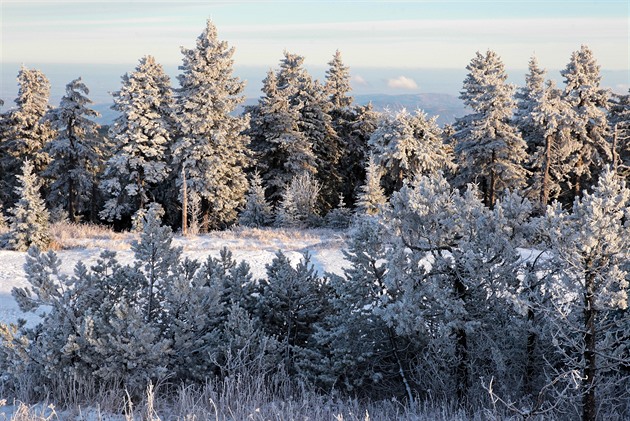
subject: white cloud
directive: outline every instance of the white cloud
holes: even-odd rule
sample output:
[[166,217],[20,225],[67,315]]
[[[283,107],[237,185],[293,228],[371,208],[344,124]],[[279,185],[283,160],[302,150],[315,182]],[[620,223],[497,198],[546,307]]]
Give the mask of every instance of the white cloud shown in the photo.
[[369,84],[366,79],[359,75],[354,75],[353,77],[352,75],[351,81],[353,84],[362,86],[366,86]]
[[389,79],[387,84],[389,88],[398,89],[403,89],[408,90],[417,89],[418,87],[417,83],[413,79],[403,76],[393,79]]

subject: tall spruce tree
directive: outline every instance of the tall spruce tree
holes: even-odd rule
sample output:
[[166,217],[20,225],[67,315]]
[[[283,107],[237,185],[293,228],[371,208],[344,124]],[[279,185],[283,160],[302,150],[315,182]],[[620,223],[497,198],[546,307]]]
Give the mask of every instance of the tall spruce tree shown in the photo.
[[56,137],[48,143],[46,149],[52,161],[42,175],[52,180],[48,201],[52,207],[62,206],[71,220],[76,221],[80,213],[84,213],[90,209],[90,202],[94,200],[93,195],[96,179],[96,175],[101,163],[102,152],[97,133],[99,126],[89,117],[99,117],[98,113],[88,107],[92,102],[87,96],[90,91],[79,77],[66,85],[66,95],[61,99],[60,106],[49,113],[47,117],[56,133]]
[[114,122],[109,131],[114,150],[113,154],[107,163],[101,187],[108,198],[101,213],[101,217],[110,221],[130,216],[155,199],[155,190],[167,177],[169,173],[168,151],[172,129],[169,116],[173,103],[169,77],[165,74],[161,65],[150,55],[141,59],[134,72],[123,75],[121,90],[114,93],[114,109],[121,114]]
[[289,89],[279,89],[278,82],[278,75],[270,69],[264,82],[262,90],[264,94],[254,111],[249,132],[252,137],[252,146],[268,197],[274,205],[281,200],[283,191],[294,177],[304,172],[313,174],[317,171],[315,157],[309,140],[300,130],[298,125],[299,117],[299,109],[291,104]]
[[601,78],[600,69],[591,49],[582,44],[580,50],[573,52],[569,62],[564,70],[560,72],[564,78],[565,86],[562,98],[572,107],[574,114],[571,131],[573,139],[578,145],[571,158],[573,168],[570,174],[572,194],[568,201],[580,196],[581,191],[596,182],[599,173],[606,163],[611,164],[613,157],[611,145],[608,138],[609,132],[606,111],[608,105],[609,91],[600,87]]
[[[178,177],[185,170],[188,189],[202,196],[203,229],[223,227],[236,219],[238,209],[244,202],[247,185],[247,179],[243,169],[250,163],[246,153],[248,139],[243,133],[248,123],[248,117],[232,115],[244,98],[241,94],[245,85],[233,75],[233,48],[228,48],[226,41],[219,41],[215,25],[208,19],[205,31],[198,37],[195,49],[182,48],[183,64],[179,68],[182,72],[178,77],[180,88],[176,90],[175,120],[178,138],[172,147],[174,170]],[[176,185],[181,186],[183,180],[179,177]]]
[[521,136],[511,122],[515,104],[513,97],[514,87],[505,82],[507,78],[502,61],[495,52],[488,50],[485,55],[478,52],[467,67],[469,72],[464,81],[460,97],[466,106],[472,109],[473,113],[457,120],[455,138],[456,142],[454,152],[459,168],[457,182],[460,186],[477,181],[483,194],[484,204],[492,208],[499,192],[507,188],[512,189],[520,188],[525,182],[526,172],[521,163],[525,160],[526,145]]
[[38,70],[31,70],[22,66],[17,74],[18,94],[15,101],[16,107],[8,111],[3,117],[3,123],[0,147],[1,166],[3,170],[0,176],[0,197],[7,206],[12,206],[19,198],[15,195],[17,183],[17,176],[22,172],[22,162],[28,158],[35,174],[40,175],[49,163],[50,159],[43,147],[55,136],[49,122],[44,118],[46,113],[49,109],[50,83],[44,74]]
[[40,182],[37,176],[34,172],[33,165],[29,160],[25,160],[22,169],[22,174],[17,176],[18,184],[16,188],[16,195],[20,198],[9,211],[11,215],[10,220],[10,237],[9,242],[12,248],[18,251],[26,251],[30,246],[35,246],[41,249],[47,249],[52,241],[51,235],[49,229],[49,214],[45,206],[45,203],[40,193]]

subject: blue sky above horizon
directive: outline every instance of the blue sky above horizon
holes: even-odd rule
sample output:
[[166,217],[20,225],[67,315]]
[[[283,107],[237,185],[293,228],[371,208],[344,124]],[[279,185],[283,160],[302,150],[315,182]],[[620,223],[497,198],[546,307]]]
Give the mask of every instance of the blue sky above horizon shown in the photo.
[[[573,52],[585,43],[592,48],[603,70],[623,72],[629,68],[628,33],[629,7],[627,1],[610,0],[594,1],[567,0],[407,1],[296,0],[290,1],[241,0],[229,1],[69,1],[1,0],[2,72],[13,70],[16,62],[35,68],[56,64],[121,65],[131,71],[140,57],[150,54],[166,66],[176,66],[181,60],[180,46],[193,47],[208,18],[216,24],[220,38],[235,48],[235,67],[275,68],[285,49],[305,56],[307,66],[323,68],[338,48],[351,69],[375,68],[396,69],[398,76],[387,79],[384,87],[394,91],[427,91],[426,82],[413,79],[411,69],[464,69],[476,51],[496,50],[508,69],[525,69],[530,56],[536,54],[541,65],[549,70],[563,68]],[[353,86],[359,89],[370,82],[365,76],[354,72]],[[617,90],[627,90],[627,78],[612,82]],[[9,78],[3,74],[3,85]]]

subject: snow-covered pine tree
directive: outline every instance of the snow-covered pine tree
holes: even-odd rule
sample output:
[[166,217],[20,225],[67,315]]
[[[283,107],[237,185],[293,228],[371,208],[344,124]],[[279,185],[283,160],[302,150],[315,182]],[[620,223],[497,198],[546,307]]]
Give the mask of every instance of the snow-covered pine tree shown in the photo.
[[272,204],[277,204],[281,200],[283,191],[289,184],[293,177],[303,172],[308,172],[312,174],[316,173],[315,159],[310,142],[298,128],[299,110],[291,105],[288,95],[289,89],[279,90],[277,74],[270,70],[263,82],[263,95],[253,114],[249,132],[252,139],[251,147],[257,160],[257,166],[260,171],[267,197],[271,200]]
[[295,228],[299,227],[318,226],[321,222],[321,217],[319,216],[318,201],[320,190],[319,182],[311,175],[305,172],[293,178],[290,184],[285,188],[282,201],[278,208],[275,222],[278,226]]
[[312,142],[312,150],[315,155],[317,171],[316,176],[321,186],[321,191],[318,199],[320,208],[324,213],[333,208],[337,203],[342,180],[339,169],[339,162],[342,152],[340,140],[332,124],[330,113],[330,103],[325,91],[318,81],[308,80],[299,90],[298,100],[302,105],[300,113],[299,127],[304,136]]
[[621,350],[626,346],[629,335],[630,315],[627,310],[628,304],[628,275],[624,268],[628,258],[630,227],[628,216],[630,207],[630,191],[622,180],[608,167],[601,175],[592,193],[584,193],[583,197],[576,200],[571,214],[564,212],[558,204],[549,208],[547,230],[556,268],[559,272],[558,290],[554,296],[557,308],[563,310],[557,322],[558,329],[555,333],[555,342],[562,352],[565,371],[578,370],[580,386],[577,390],[584,420],[595,420],[598,414],[621,410],[625,402],[625,411],[630,410],[627,406],[630,391],[618,387],[618,382],[622,381],[618,376],[623,374],[619,369],[630,364],[630,354]]
[[356,204],[357,214],[375,215],[382,212],[387,202],[387,198],[381,185],[382,168],[378,165],[376,163],[373,156],[371,155],[368,160],[365,183],[360,188],[357,198]]
[[524,185],[526,172],[521,163],[526,159],[526,145],[517,129],[512,124],[512,115],[515,105],[513,97],[514,87],[505,82],[507,78],[502,61],[494,51],[488,50],[485,55],[478,52],[467,67],[469,72],[464,81],[460,99],[474,112],[457,120],[455,138],[455,155],[458,166],[457,185],[462,186],[472,182],[477,182],[483,194],[484,204],[492,208],[499,192],[505,189],[517,189]]
[[0,141],[0,151],[2,172],[0,176],[0,197],[7,207],[11,207],[19,199],[16,195],[17,178],[22,170],[22,162],[29,159],[34,173],[39,176],[49,163],[50,159],[43,147],[54,137],[54,132],[51,128],[49,123],[44,117],[49,108],[50,84],[45,75],[40,70],[30,70],[23,66],[18,71],[18,94],[15,101],[16,108],[11,109],[3,115],[3,128]]
[[11,215],[10,220],[10,238],[9,242],[12,248],[18,251],[26,251],[30,246],[35,246],[43,250],[48,248],[52,240],[49,228],[49,214],[44,201],[40,194],[40,182],[34,171],[32,163],[28,159],[23,162],[22,174],[17,176],[18,184],[16,188],[16,195],[20,198],[9,211]]
[[539,125],[532,119],[531,114],[545,88],[545,80],[546,70],[540,68],[536,57],[532,56],[528,65],[528,72],[525,76],[525,86],[518,88],[515,93],[516,105],[513,118],[516,125],[520,131],[522,138],[526,142],[528,153],[533,153],[541,144],[543,137]]
[[[219,41],[215,25],[208,19],[204,32],[198,37],[195,49],[182,48],[183,64],[179,68],[182,72],[178,77],[180,88],[176,90],[175,120],[178,138],[172,147],[174,170],[178,177],[185,166],[188,187],[202,196],[202,230],[227,226],[236,219],[238,209],[244,202],[248,184],[244,169],[250,163],[246,153],[248,139],[243,133],[248,124],[248,117],[231,115],[245,98],[241,95],[245,84],[233,75],[233,48],[228,48],[226,41]],[[182,179],[178,178],[177,185],[181,187]]]
[[409,114],[405,109],[394,115],[384,117],[370,138],[369,144],[376,161],[385,171],[385,178],[386,192],[390,194],[400,189],[405,178],[412,177],[417,174],[429,174],[452,168],[452,159],[447,148],[442,141],[441,131],[437,125],[434,118],[428,119],[425,113],[418,111],[413,115]]
[[[413,338],[412,342],[420,346],[423,357],[417,361],[415,377],[426,382],[423,388],[462,399],[482,392],[481,384],[474,379],[493,376],[508,391],[515,386],[522,373],[515,349],[520,339],[518,331],[512,328],[515,314],[509,298],[514,292],[521,257],[510,239],[512,231],[500,207],[490,210],[483,205],[474,187],[462,194],[451,188],[443,176],[439,173],[430,177],[417,177],[392,196],[391,210],[384,216],[393,242],[387,255],[388,271],[385,280],[388,299],[381,313],[385,321],[394,326],[398,334]],[[444,374],[438,383],[427,374],[436,371]]]
[[352,110],[353,116],[350,122],[350,134],[342,133],[340,136],[346,141],[345,152],[340,159],[340,166],[343,179],[343,184],[341,190],[347,199],[347,202],[351,208],[355,207],[355,201],[359,188],[365,182],[366,176],[366,164],[368,160],[369,150],[368,143],[369,139],[377,127],[378,122],[380,118],[380,113],[376,112],[371,102],[363,106],[356,105]]
[[605,109],[608,107],[609,90],[600,87],[601,78],[600,68],[590,48],[582,44],[580,50],[573,52],[569,62],[564,70],[560,72],[564,78],[565,86],[562,98],[572,107],[574,114],[572,119],[571,136],[578,145],[571,157],[572,169],[570,174],[572,194],[567,202],[572,203],[574,198],[579,197],[582,190],[595,183],[604,165],[612,162],[613,157],[611,145],[608,138],[609,134],[609,128]]
[[113,109],[119,112],[120,116],[115,120],[109,131],[109,135],[112,140],[114,151],[106,166],[101,187],[107,198],[100,216],[109,221],[117,220],[130,216],[155,199],[155,190],[167,177],[169,173],[168,150],[172,128],[169,115],[173,103],[169,77],[165,74],[161,65],[151,56],[141,58],[134,72],[122,75],[122,89],[113,93],[114,101]]
[[51,161],[43,176],[52,180],[48,201],[52,207],[63,207],[71,221],[76,221],[80,214],[88,210],[90,202],[95,199],[92,196],[96,174],[100,166],[100,161],[102,154],[101,147],[98,143],[97,131],[99,127],[90,117],[99,117],[98,113],[88,107],[92,102],[87,96],[90,91],[79,77],[66,85],[66,94],[61,100],[59,107],[51,111],[47,117],[52,127],[56,132],[56,137],[47,144],[46,149],[50,157]]
[[531,174],[530,183],[526,190],[531,198],[537,201],[541,210],[544,211],[551,200],[558,198],[564,189],[566,189],[567,177],[571,170],[571,164],[567,162],[571,154],[578,146],[571,135],[571,127],[574,114],[569,104],[561,98],[561,93],[550,80],[533,100],[533,106],[528,117],[532,130],[536,126],[536,131],[540,137],[536,142],[528,145],[534,148],[529,153],[528,169]]
[[244,226],[259,227],[267,226],[272,222],[273,214],[272,209],[265,196],[265,191],[262,185],[262,180],[258,171],[255,171],[251,178],[249,190],[246,199],[245,207],[239,217],[239,224]]

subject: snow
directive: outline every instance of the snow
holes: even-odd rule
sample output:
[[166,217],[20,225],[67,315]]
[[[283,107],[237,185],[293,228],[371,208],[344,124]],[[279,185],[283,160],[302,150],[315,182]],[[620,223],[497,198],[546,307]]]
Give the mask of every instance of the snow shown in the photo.
[[[346,246],[346,232],[325,229],[307,230],[237,228],[229,231],[215,232],[194,237],[174,236],[173,245],[182,247],[184,257],[205,261],[208,256],[218,257],[222,248],[226,247],[233,253],[233,257],[238,261],[244,260],[249,264],[254,278],[259,279],[265,275],[265,266],[271,263],[277,251],[281,250],[295,266],[307,252],[311,255],[311,262],[319,274],[323,275],[328,272],[342,274],[344,267],[349,266],[340,250]],[[23,268],[25,263],[26,253],[0,249],[0,323],[15,323],[21,317],[31,323],[36,323],[39,318],[36,314],[21,312],[11,294],[13,287],[24,287],[29,285]],[[94,264],[103,250],[116,250],[118,259],[122,264],[132,263],[133,253],[130,248],[132,241],[138,238],[136,234],[129,234],[115,239],[98,238],[72,242],[78,246],[56,252],[63,263],[62,269],[64,273],[71,274],[76,264],[81,260],[89,267]]]

